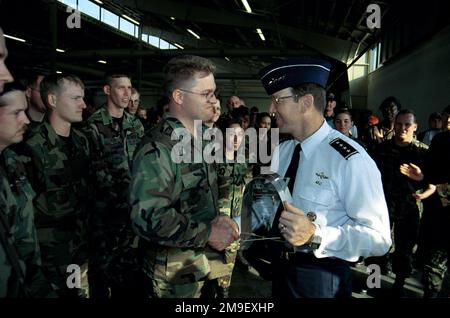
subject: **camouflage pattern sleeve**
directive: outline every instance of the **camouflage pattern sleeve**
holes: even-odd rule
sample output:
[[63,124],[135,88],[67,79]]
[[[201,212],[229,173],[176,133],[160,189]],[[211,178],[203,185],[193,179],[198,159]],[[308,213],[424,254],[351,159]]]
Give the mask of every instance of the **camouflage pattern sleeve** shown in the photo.
[[25,283],[32,298],[52,298],[56,297],[56,294],[53,290],[50,284],[43,274],[41,265],[40,250],[37,236],[34,224],[34,218],[31,210],[23,211],[23,214],[20,218],[20,223],[16,225],[18,229],[16,245],[18,252],[26,264],[26,272]]
[[133,126],[135,127],[136,132],[138,136],[138,137],[142,138],[143,137],[145,133],[145,129],[142,123],[138,118],[134,118],[133,122]]
[[[195,221],[189,213],[181,213],[180,195],[182,191],[182,183],[186,181],[181,179],[180,166],[171,160],[171,152],[169,148],[159,142],[149,141],[140,148],[135,155],[130,190],[131,218],[134,231],[139,236],[153,243],[170,247],[203,247],[207,244],[211,230],[211,222]],[[190,210],[196,211],[195,205],[201,202],[189,202],[193,205]]]
[[10,194],[12,198],[9,202],[13,202],[8,207],[11,230],[13,235],[16,249],[21,261],[25,262],[25,285],[30,296],[35,298],[50,297],[56,297],[56,295],[42,272],[40,250],[34,222],[34,212],[33,199],[35,194],[25,175],[25,169],[23,163],[27,158],[18,155],[14,152],[6,148],[3,154],[9,179],[12,180],[12,186]]

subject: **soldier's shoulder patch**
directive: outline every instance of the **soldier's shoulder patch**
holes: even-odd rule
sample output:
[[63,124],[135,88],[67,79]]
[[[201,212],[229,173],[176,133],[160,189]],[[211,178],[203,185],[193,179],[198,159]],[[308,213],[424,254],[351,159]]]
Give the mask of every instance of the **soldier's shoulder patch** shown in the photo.
[[338,137],[332,140],[331,140],[329,144],[341,155],[347,160],[353,155],[358,153],[358,151],[352,146],[341,138]]

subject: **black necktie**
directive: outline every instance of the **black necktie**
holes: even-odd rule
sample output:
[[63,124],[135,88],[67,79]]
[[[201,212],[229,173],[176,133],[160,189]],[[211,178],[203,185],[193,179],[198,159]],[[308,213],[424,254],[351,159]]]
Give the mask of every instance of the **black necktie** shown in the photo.
[[[291,161],[287,170],[284,177],[289,178],[288,187],[293,196],[293,190],[298,167],[300,158],[301,146],[299,142],[295,148],[292,156]],[[280,232],[278,227],[281,214],[283,210],[283,203],[281,202],[276,213],[273,223],[271,233],[272,231],[273,236],[280,236]]]

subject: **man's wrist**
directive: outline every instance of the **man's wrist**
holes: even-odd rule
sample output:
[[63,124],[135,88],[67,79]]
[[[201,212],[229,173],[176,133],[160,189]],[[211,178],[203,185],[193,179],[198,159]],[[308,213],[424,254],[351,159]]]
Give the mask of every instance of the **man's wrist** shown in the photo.
[[322,240],[321,234],[320,227],[318,224],[312,223],[312,224],[314,227],[314,231],[307,243],[306,243],[311,249],[316,250],[320,247]]

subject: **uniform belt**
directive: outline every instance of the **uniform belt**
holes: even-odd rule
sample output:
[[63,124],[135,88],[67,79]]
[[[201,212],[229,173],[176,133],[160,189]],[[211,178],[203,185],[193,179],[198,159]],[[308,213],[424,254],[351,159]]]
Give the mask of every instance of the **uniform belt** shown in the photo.
[[344,260],[337,258],[333,257],[317,258],[313,253],[295,252],[282,252],[280,257],[282,260],[297,264],[309,264],[327,266],[334,266],[348,264],[348,262]]

